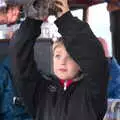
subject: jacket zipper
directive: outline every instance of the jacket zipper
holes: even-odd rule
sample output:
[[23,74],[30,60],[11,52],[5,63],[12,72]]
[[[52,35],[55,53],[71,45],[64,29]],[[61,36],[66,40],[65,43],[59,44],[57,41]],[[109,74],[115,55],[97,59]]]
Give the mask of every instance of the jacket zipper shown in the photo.
[[67,87],[67,79],[64,83],[64,91],[66,91]]

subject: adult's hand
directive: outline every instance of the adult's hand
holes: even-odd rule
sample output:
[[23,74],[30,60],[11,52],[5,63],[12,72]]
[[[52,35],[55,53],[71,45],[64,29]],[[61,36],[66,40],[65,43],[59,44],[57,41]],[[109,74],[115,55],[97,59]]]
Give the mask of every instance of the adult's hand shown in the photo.
[[8,8],[7,15],[7,24],[15,23],[17,20],[19,16],[20,12],[20,7],[18,6],[12,6]]
[[0,24],[14,24],[17,20],[19,16],[20,12],[20,7],[18,6],[9,6],[6,10],[2,11],[4,10],[0,10]]

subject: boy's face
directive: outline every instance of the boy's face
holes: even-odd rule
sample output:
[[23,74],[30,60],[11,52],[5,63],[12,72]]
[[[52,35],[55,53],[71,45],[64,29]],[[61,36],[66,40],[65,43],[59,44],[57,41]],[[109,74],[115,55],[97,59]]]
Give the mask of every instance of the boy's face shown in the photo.
[[53,67],[55,75],[60,79],[65,80],[67,80],[74,79],[80,70],[80,68],[78,64],[70,57],[65,48],[62,44],[61,46],[56,47],[54,51],[53,60]]

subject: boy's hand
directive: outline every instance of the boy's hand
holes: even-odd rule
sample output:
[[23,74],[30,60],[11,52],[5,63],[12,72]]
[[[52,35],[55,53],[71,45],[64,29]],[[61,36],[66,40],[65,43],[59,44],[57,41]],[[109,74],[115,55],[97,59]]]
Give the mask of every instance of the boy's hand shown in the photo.
[[68,0],[56,0],[55,2],[55,6],[59,9],[61,10],[58,12],[58,17],[60,17],[71,9],[69,9]]

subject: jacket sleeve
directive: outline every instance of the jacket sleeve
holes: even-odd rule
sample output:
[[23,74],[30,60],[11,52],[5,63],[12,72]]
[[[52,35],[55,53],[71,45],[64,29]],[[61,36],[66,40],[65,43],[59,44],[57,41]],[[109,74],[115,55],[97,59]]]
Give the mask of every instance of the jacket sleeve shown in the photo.
[[85,84],[83,85],[87,88],[89,88],[89,93],[91,101],[88,103],[91,103],[95,113],[96,117],[100,119],[101,118],[102,119],[106,111],[107,107],[107,92],[108,72],[108,62],[105,56],[105,54],[101,44],[96,37],[92,31],[87,23],[78,19],[78,18],[71,16],[73,15],[69,12],[67,12],[67,13],[55,21],[55,22],[58,27],[58,29],[64,40],[65,41],[63,41],[66,48],[66,49],[72,58],[79,64],[82,71],[84,75]]
[[116,57],[111,57],[113,58],[109,59],[109,65],[110,73],[110,77],[108,87],[108,98],[116,99],[120,99],[120,86],[119,88],[120,84],[120,66],[115,58]]
[[9,73],[9,68],[3,64],[5,63],[3,62],[0,67],[0,119],[2,120],[10,116],[8,115],[11,114],[11,110],[9,108],[11,104],[12,106],[11,99],[12,101],[12,96],[11,92],[12,94],[11,83],[11,75]]
[[36,38],[39,36],[40,32],[40,26],[42,23],[42,21],[26,18],[26,20],[22,23],[21,24],[20,28],[16,32],[13,37],[10,44],[10,54],[12,62],[12,70],[14,78],[13,78],[15,86],[16,86],[18,92],[22,98],[24,103],[28,109],[28,110],[33,116],[34,117],[36,113],[36,106],[38,98],[38,93],[37,88],[40,88],[39,84],[40,85],[41,85],[43,80],[42,75],[38,72],[35,61],[34,60],[34,52],[33,48]]

